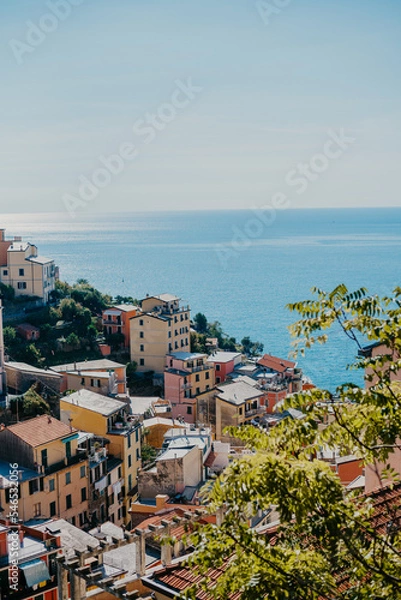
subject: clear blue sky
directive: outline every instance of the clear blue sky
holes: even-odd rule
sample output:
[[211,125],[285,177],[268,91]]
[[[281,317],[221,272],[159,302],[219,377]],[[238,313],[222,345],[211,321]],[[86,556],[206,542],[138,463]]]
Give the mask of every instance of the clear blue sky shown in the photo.
[[[275,191],[293,195],[293,207],[371,206],[400,205],[401,47],[401,2],[397,0],[291,0],[265,23],[254,0],[84,0],[38,45],[16,59],[15,43],[27,43],[30,21],[37,25],[49,11],[46,0],[2,0],[0,27],[2,43],[0,52],[2,123],[0,143],[1,212],[64,211],[63,195],[77,193],[80,175],[90,178],[100,165],[99,156],[110,156],[126,141],[135,144],[138,155],[100,191],[88,210],[157,210],[239,208],[268,204]],[[190,79],[202,89],[148,144],[131,130],[135,122],[170,101],[179,81]],[[307,163],[324,148],[328,130],[342,131],[356,140],[299,194],[285,179],[301,162]],[[283,5],[283,0],[267,0],[264,7]]]

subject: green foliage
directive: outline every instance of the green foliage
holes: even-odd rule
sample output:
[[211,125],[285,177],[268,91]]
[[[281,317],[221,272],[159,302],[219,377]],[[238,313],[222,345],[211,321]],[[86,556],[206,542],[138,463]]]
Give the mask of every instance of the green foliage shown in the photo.
[[18,418],[30,418],[37,415],[48,414],[50,413],[50,406],[37,392],[35,386],[32,386],[24,395],[13,399],[10,402],[10,407],[12,414],[16,415],[18,413]]
[[[366,381],[371,386],[364,389],[348,385],[338,386],[338,401],[333,402],[331,394],[321,389],[289,396],[283,407],[300,409],[306,417],[299,420],[286,419],[266,433],[252,427],[232,428],[228,433],[240,439],[254,452],[244,458],[234,461],[203,495],[212,512],[225,510],[221,526],[211,524],[198,530],[191,541],[197,550],[190,561],[204,578],[203,588],[217,598],[225,599],[240,589],[242,599],[364,600],[388,598],[401,599],[401,535],[391,507],[383,507],[384,517],[396,526],[390,531],[378,531],[372,518],[373,505],[368,498],[345,492],[337,476],[324,461],[318,459],[321,448],[340,451],[342,455],[353,454],[365,465],[380,460],[385,468],[390,455],[398,446],[401,427],[401,384],[393,379],[401,369],[401,287],[390,297],[369,296],[364,288],[351,293],[341,284],[331,294],[315,288],[314,299],[290,305],[290,310],[299,313],[300,319],[290,328],[296,339],[296,353],[316,343],[324,343],[331,327],[336,324],[361,352],[354,367],[367,369]],[[276,529],[262,534],[249,526],[250,518],[274,507],[281,521]],[[383,346],[377,357],[361,349],[363,339]],[[223,574],[213,585],[205,575],[223,566]],[[377,469],[378,483],[384,486],[383,477]],[[384,477],[392,476],[391,468],[387,466]],[[188,595],[194,598],[197,592],[194,588]]]
[[17,341],[17,337],[15,328],[10,326],[6,326],[3,331],[4,341],[5,347],[8,349],[13,346],[16,342]]
[[197,313],[194,318],[194,321],[197,332],[201,334],[206,334],[208,325],[206,316],[202,313]]
[[80,346],[80,342],[79,338],[76,334],[76,333],[73,332],[69,334],[66,339],[66,344],[71,347],[75,349],[79,348]]
[[144,466],[154,461],[158,455],[158,451],[152,446],[148,444],[144,443],[142,443],[141,448],[141,452],[142,466]]
[[6,305],[13,302],[15,298],[15,291],[13,287],[2,283],[0,283],[0,296],[3,300],[5,304]]
[[255,356],[261,354],[263,351],[264,345],[260,342],[255,342],[251,341],[250,337],[246,336],[241,340],[242,350],[247,356]]

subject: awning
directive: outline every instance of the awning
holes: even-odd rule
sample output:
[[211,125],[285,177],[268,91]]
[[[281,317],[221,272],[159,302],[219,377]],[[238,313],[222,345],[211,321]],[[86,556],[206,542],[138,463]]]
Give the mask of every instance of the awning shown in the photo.
[[27,586],[30,587],[37,585],[50,579],[48,568],[45,562],[39,559],[36,559],[20,565],[20,569],[23,571],[25,578]]
[[66,444],[66,443],[78,438],[79,436],[79,432],[72,434],[69,436],[62,439],[62,443]]

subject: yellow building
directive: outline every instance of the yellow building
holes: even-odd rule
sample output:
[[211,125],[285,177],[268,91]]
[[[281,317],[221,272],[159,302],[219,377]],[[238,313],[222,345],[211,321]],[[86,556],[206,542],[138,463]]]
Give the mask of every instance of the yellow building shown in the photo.
[[190,352],[190,306],[181,307],[179,298],[170,294],[163,294],[158,296],[149,296],[141,301],[141,311],[130,320],[131,342],[131,360],[137,363],[139,372],[152,371],[163,374],[165,367],[165,358],[168,353],[179,351]]
[[222,384],[216,388],[216,404],[215,408],[216,418],[216,439],[226,442],[234,440],[225,434],[224,430],[230,426],[237,426],[242,425],[265,413],[266,409],[264,405],[264,392],[244,382]]
[[140,426],[139,422],[130,419],[129,408],[127,404],[119,400],[111,398],[86,390],[81,390],[60,399],[61,420],[85,431],[91,432],[108,440],[108,448],[110,455],[117,459],[121,460],[121,478],[123,485],[120,490],[121,508],[121,518],[126,522],[131,501],[137,494],[137,478],[141,462],[140,449],[141,451]]
[[19,239],[7,242],[4,238],[4,230],[0,230],[0,242],[2,246],[2,250],[0,254],[0,282],[13,287],[17,296],[35,296],[41,299],[45,305],[48,303],[50,294],[55,288],[56,274],[56,268],[53,259],[43,257],[38,255],[38,250],[36,246],[28,242],[24,242]]
[[7,465],[17,465],[20,487],[19,491],[18,518],[25,522],[35,519],[47,519],[53,517],[61,517],[81,527],[88,523],[88,460],[85,453],[78,449],[78,432],[72,427],[47,415],[43,415],[8,427],[2,427],[0,431],[0,470],[1,474],[0,485],[0,504],[6,516],[9,507]]

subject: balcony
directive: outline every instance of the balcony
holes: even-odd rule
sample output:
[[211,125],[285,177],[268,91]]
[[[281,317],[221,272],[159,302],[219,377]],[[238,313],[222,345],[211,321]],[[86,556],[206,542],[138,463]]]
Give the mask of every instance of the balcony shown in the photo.
[[51,474],[70,466],[77,464],[81,462],[85,459],[87,455],[86,451],[79,450],[75,455],[67,458],[67,457],[62,460],[57,462],[50,465],[44,469],[42,469],[46,475]]
[[182,384],[181,389],[184,390],[190,390],[193,386],[193,384],[192,383],[188,383],[186,384]]
[[251,418],[256,416],[265,414],[266,412],[266,407],[260,407],[258,408],[252,409],[245,411],[245,418]]

